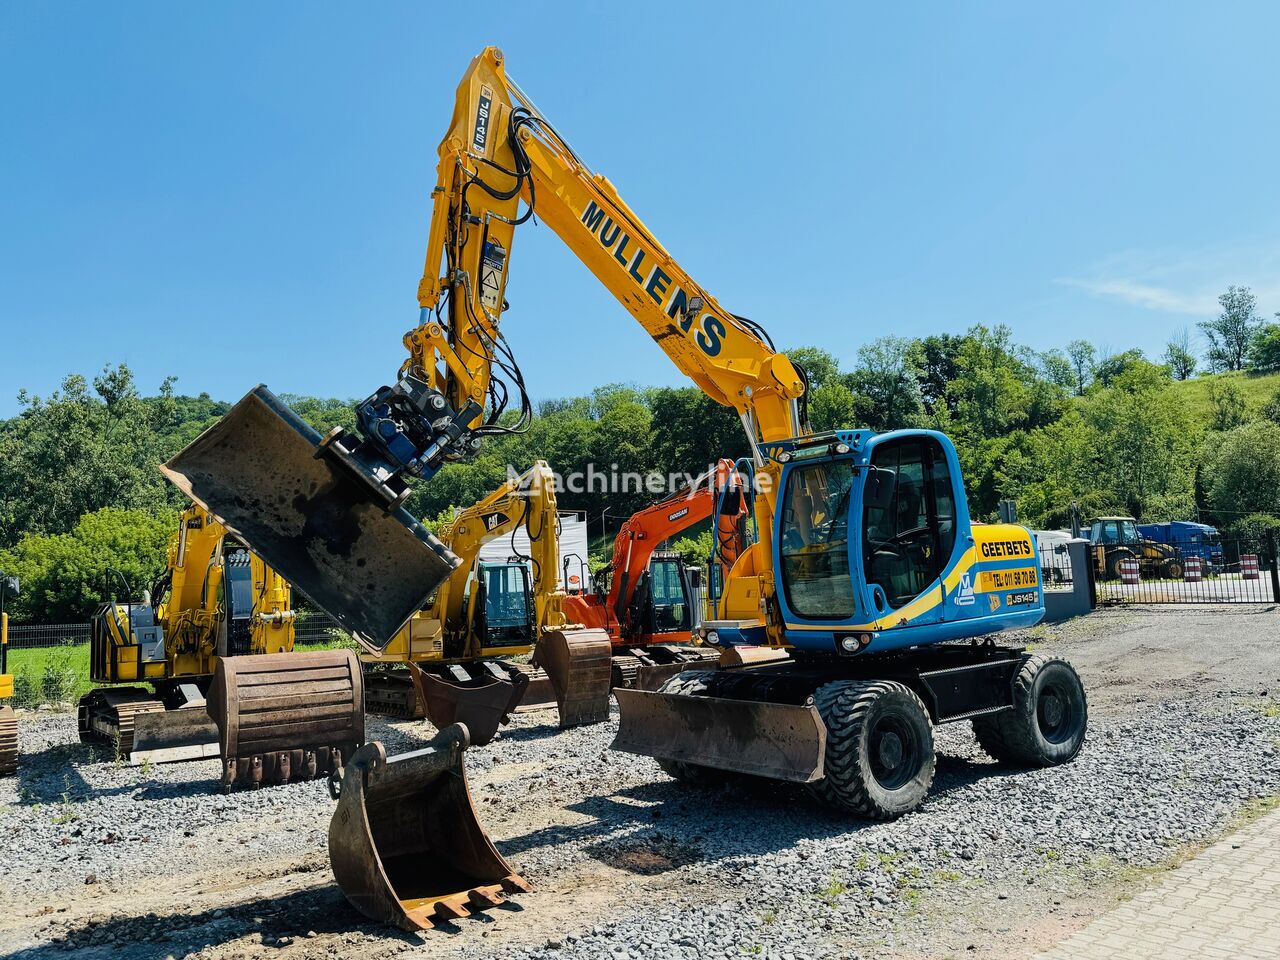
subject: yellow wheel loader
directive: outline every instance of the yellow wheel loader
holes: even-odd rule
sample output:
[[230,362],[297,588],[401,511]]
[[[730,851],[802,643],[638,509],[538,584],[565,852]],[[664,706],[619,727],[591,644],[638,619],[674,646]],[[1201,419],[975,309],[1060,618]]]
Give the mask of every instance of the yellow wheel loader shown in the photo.
[[[790,653],[785,661],[679,674],[658,691],[616,690],[622,719],[614,748],[653,757],[671,774],[695,782],[739,772],[805,784],[826,803],[857,816],[887,818],[915,809],[929,789],[934,772],[933,724],[970,721],[984,749],[1003,762],[1044,766],[1067,762],[1081,750],[1088,722],[1084,688],[1069,663],[996,643],[988,635],[1038,623],[1045,613],[1031,533],[1020,526],[971,524],[956,450],[943,434],[918,429],[880,433],[855,427],[816,435],[809,426],[807,377],[772,342],[763,326],[723,307],[672,258],[605,176],[591,170],[507,72],[502,51],[490,46],[473,59],[457,90],[452,121],[441,146],[424,272],[418,290],[419,324],[403,338],[409,354],[392,384],[382,386],[356,408],[357,430],[320,437],[261,385],[163,468],[167,476],[224,520],[311,597],[380,646],[391,641],[458,560],[402,509],[409,479],[430,480],[445,464],[475,455],[489,436],[521,429],[532,415],[519,367],[501,329],[515,231],[536,215],[617,299],[681,371],[715,401],[736,410],[750,442],[757,490],[752,509],[759,538],[732,563],[713,619],[699,625],[701,640],[716,647],[767,646]],[[401,860],[402,835],[421,840],[421,827],[397,832],[398,807],[370,810],[366,866],[439,872],[383,893],[401,920],[421,904],[421,890],[448,886],[446,863],[420,866]],[[349,900],[375,917],[373,878],[338,874]],[[330,841],[366,827],[340,808]],[[416,778],[408,761],[395,789],[407,795]],[[456,796],[441,812],[442,824],[462,815]],[[519,417],[506,415],[510,397],[520,398]],[[782,265],[768,274],[785,286],[788,271]]]
[[255,785],[325,775],[363,742],[363,713],[358,662],[351,651],[293,652],[295,615],[289,583],[203,508],[193,505],[182,514],[179,529],[168,545],[166,569],[142,602],[107,602],[96,612],[91,625],[90,678],[99,687],[80,699],[78,720],[81,740],[105,747],[133,764],[222,756],[225,786],[237,781]]
[[[361,653],[361,659],[372,666],[364,678],[368,711],[410,717],[427,716],[440,730],[457,721],[467,724],[472,745],[486,745],[518,705],[557,704],[562,728],[608,719],[611,647],[607,632],[568,622],[565,612],[566,592],[559,587],[559,530],[554,475],[545,461],[537,461],[532,468],[459,513],[436,534],[463,562],[438,588],[429,606],[417,612],[384,650]],[[480,560],[481,546],[523,528],[528,534],[530,555],[497,562]],[[518,665],[505,658],[534,653],[538,667]]]

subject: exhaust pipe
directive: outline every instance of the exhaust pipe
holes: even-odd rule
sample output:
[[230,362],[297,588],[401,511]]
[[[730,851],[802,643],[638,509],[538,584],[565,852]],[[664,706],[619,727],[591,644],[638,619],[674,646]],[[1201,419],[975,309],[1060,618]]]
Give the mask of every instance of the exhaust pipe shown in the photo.
[[410,932],[431,929],[437,924],[469,916],[472,910],[500,906],[509,894],[531,891],[531,887],[500,854],[480,824],[468,790],[462,758],[470,737],[464,724],[454,724],[441,731],[424,749],[388,757],[382,742],[372,742],[359,749],[343,769],[330,775],[330,788],[338,803],[329,828],[329,853],[335,879],[349,902],[365,916]]

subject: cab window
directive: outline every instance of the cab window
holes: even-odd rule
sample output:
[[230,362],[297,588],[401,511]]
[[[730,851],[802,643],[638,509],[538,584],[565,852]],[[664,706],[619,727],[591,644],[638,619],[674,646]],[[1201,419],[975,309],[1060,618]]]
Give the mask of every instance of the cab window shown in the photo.
[[826,620],[844,619],[854,614],[855,602],[848,561],[848,510],[854,477],[853,464],[845,459],[797,466],[789,472],[783,497],[779,533],[784,588],[789,606],[798,616]]
[[653,611],[652,632],[670,632],[690,629],[681,564],[678,559],[661,559],[652,561],[649,569]]
[[900,607],[923,592],[939,577],[953,553],[956,535],[956,502],[952,474],[941,445],[929,437],[916,437],[888,443],[876,448],[871,465],[888,476],[883,482],[892,482],[892,495],[865,503],[863,522],[864,572],[868,583],[880,586],[890,607]]

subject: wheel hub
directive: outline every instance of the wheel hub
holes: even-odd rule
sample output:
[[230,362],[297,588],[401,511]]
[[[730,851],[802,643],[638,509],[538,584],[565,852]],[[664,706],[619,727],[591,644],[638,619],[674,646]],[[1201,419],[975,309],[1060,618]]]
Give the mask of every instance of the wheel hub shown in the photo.
[[1053,691],[1044,696],[1042,703],[1042,713],[1046,725],[1051,728],[1056,728],[1061,724],[1064,717],[1065,709],[1061,698]]
[[880,761],[887,770],[893,770],[901,764],[904,754],[904,746],[899,734],[889,731],[882,734],[879,740],[878,749]]

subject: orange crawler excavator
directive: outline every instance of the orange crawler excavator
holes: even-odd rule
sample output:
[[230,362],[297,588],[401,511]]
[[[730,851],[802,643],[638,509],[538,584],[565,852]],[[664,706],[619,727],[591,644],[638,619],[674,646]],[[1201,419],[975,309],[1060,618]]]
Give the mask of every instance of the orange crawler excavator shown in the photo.
[[718,584],[746,546],[750,511],[739,474],[730,460],[722,458],[714,468],[674,494],[633,514],[617,532],[610,565],[596,577],[595,591],[567,597],[563,603],[569,620],[606,631],[612,645],[612,686],[655,690],[664,680],[686,668],[706,665],[720,656],[717,650],[690,645],[701,615],[701,570],[687,566],[681,554],[658,551],[662,543],[714,516],[715,549],[711,558],[711,575]]

